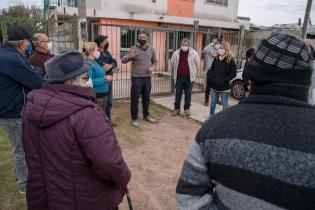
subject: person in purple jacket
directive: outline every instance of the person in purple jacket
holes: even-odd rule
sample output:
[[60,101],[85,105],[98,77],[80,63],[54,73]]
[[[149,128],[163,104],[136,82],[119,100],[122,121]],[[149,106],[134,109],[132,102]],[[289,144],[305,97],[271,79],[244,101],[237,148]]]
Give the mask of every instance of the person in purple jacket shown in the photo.
[[122,200],[131,177],[131,173],[123,159],[121,150],[118,144],[113,130],[103,111],[95,104],[96,96],[91,80],[88,76],[87,72],[90,67],[85,62],[84,57],[77,51],[64,51],[45,63],[46,74],[44,78],[47,82],[42,89],[31,92],[28,96],[27,104],[23,111],[22,120],[23,133],[22,138],[25,151],[25,156],[29,172],[26,196],[28,210],[45,210],[49,209],[60,210],[112,210],[117,209]]

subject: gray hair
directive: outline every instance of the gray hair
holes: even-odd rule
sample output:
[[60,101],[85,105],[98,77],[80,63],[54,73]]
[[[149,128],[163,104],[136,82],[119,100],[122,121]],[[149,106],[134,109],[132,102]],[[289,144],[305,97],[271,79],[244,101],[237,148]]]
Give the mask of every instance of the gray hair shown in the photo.
[[187,38],[184,38],[181,40],[181,44],[186,43],[184,42],[188,43],[189,47],[191,45],[191,41]]

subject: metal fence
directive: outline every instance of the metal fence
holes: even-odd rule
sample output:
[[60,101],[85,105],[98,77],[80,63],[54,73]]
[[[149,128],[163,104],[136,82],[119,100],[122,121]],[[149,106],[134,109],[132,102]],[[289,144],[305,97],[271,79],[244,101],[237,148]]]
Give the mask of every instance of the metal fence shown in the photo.
[[8,28],[15,26],[22,26],[26,28],[32,34],[39,33],[43,33],[47,34],[50,39],[52,43],[53,48],[52,49],[52,53],[56,54],[61,51],[67,49],[79,49],[78,42],[78,20],[76,16],[73,16],[72,18],[65,20],[57,20],[53,19],[47,20],[22,19],[20,18],[0,17],[0,44],[3,45],[8,37]]
[[152,95],[165,95],[173,93],[174,89],[174,83],[173,78],[174,74],[170,66],[170,60],[172,55],[180,46],[180,40],[183,38],[187,38],[191,40],[191,43],[197,43],[194,47],[202,58],[201,62],[201,66],[197,73],[197,79],[195,83],[193,91],[201,91],[204,87],[204,62],[202,49],[204,48],[210,39],[211,33],[191,30],[156,27],[131,26],[125,25],[119,25],[96,23],[92,23],[91,28],[91,35],[90,40],[93,41],[96,35],[107,35],[109,43],[109,50],[113,57],[117,60],[118,70],[114,73],[113,86],[113,96],[115,99],[130,98],[131,76],[130,78],[131,65],[130,63],[126,64],[122,64],[121,59],[136,42],[137,37],[140,30],[145,30],[149,35],[149,43],[155,49],[158,61],[158,66],[152,77]]

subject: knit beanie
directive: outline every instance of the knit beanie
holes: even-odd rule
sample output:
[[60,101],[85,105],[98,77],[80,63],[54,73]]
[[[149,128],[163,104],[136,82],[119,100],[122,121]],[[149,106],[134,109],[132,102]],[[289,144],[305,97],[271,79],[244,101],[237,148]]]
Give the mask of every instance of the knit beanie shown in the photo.
[[256,52],[253,57],[248,63],[245,70],[248,72],[248,76],[251,81],[256,84],[282,83],[287,84],[292,84],[306,86],[310,86],[312,71],[311,60],[312,56],[310,46],[308,45],[302,40],[296,37],[282,33],[274,33],[267,38],[262,40]]

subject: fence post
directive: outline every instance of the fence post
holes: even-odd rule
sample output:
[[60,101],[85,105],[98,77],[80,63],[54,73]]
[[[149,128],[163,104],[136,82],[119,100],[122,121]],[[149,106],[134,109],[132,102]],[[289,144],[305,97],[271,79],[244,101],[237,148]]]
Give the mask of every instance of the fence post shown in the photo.
[[239,40],[239,44],[237,52],[237,67],[240,68],[242,67],[242,63],[243,51],[244,44],[245,32],[245,26],[243,25],[240,26]]
[[196,19],[194,22],[194,34],[193,47],[196,51],[197,50],[198,38],[199,23],[198,19],[197,21]]
[[166,32],[166,36],[165,49],[165,53],[164,58],[165,56],[165,62],[164,71],[167,72],[169,71],[169,67],[168,69],[169,65],[168,59],[169,57],[169,46],[170,32]]
[[78,17],[75,13],[73,16],[73,38],[74,48],[75,50],[79,50],[79,29],[78,31],[79,21]]

